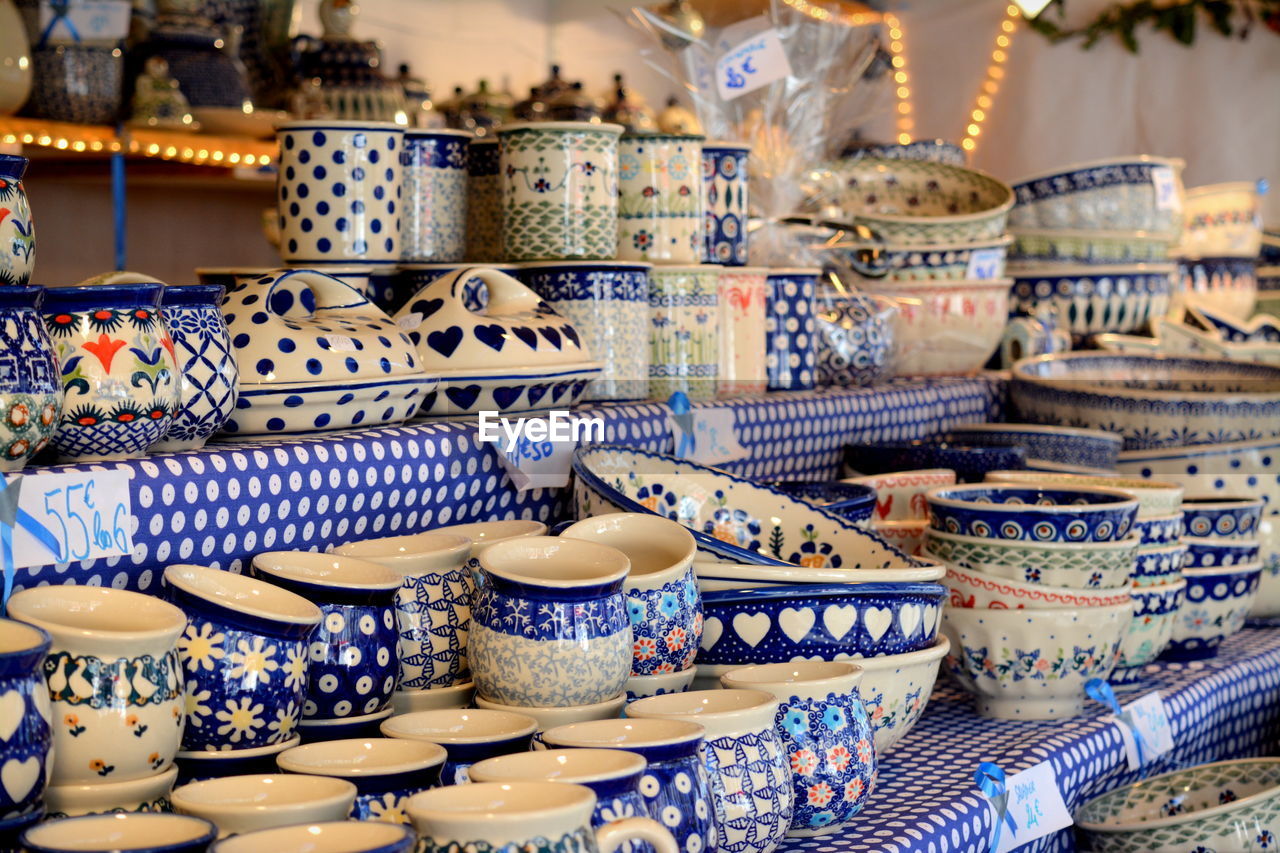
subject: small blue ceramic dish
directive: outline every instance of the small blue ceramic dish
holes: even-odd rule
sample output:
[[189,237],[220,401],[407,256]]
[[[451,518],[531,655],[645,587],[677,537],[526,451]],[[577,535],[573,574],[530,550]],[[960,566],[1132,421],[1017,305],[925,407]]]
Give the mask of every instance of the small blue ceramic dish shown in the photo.
[[698,664],[724,664],[741,665],[803,659],[829,660],[902,654],[925,649],[934,643],[947,588],[938,583],[858,583],[850,584],[814,584],[706,592],[703,597],[704,615],[703,645],[698,654]]
[[772,484],[774,488],[806,502],[842,516],[856,523],[861,524],[869,521],[874,510],[876,501],[876,493],[874,488],[862,484],[835,482],[794,481],[785,481]]
[[1184,516],[1182,512],[1172,514],[1136,519],[1134,523],[1134,531],[1139,534],[1141,546],[1161,546],[1177,543],[1184,534]]
[[934,489],[926,495],[931,528],[955,534],[990,539],[1021,540],[1048,542],[1105,542],[1121,540],[1128,536],[1136,516],[1139,501],[1127,492],[1113,489],[1062,489],[982,484]]
[[1166,584],[1174,580],[1179,576],[1186,557],[1186,546],[1177,542],[1168,545],[1140,548],[1135,557],[1131,578],[1135,587],[1146,587]]
[[104,815],[92,815],[55,820],[29,827],[22,835],[23,849],[31,853],[73,853],[77,851],[130,851],[134,853],[204,853],[217,836],[217,831],[213,824],[201,818],[186,815],[155,813],[120,813]]
[[958,482],[975,483],[983,481],[988,470],[1025,470],[1027,453],[1022,446],[1002,447],[972,446],[922,440],[896,444],[865,445],[849,444],[844,447],[844,476],[877,475],[909,470],[943,468],[955,470]]
[[1187,552],[1184,568],[1205,568],[1238,566],[1253,563],[1259,559],[1260,545],[1257,540],[1247,541],[1207,538],[1189,538],[1185,541]]
[[1258,528],[1264,506],[1263,498],[1245,497],[1214,497],[1184,497],[1183,508],[1185,527],[1184,535],[1191,538],[1213,537],[1223,539],[1257,538]]
[[1111,470],[1115,468],[1123,441],[1120,435],[1100,430],[1058,426],[1003,423],[971,424],[954,428],[947,434],[946,441],[960,445],[983,446],[1020,446],[1026,450],[1027,459],[1058,463],[1079,467]]

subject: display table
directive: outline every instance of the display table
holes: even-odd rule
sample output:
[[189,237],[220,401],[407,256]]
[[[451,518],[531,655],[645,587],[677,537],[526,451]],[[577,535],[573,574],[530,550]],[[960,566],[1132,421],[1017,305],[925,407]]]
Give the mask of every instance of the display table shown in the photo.
[[[564,512],[563,490],[539,489],[517,492],[492,447],[478,441],[474,423],[433,423],[346,432],[318,437],[212,445],[200,451],[158,455],[120,463],[32,468],[28,472],[116,467],[128,470],[134,522],[132,555],[19,570],[14,588],[38,584],[73,582],[155,591],[162,568],[172,563],[192,563],[239,571],[252,555],[266,550],[314,550],[351,540],[416,532],[454,523],[513,518],[555,521]],[[833,477],[839,469],[840,449],[844,443],[922,438],[962,423],[998,419],[1002,412],[1003,383],[995,377],[906,383],[873,389],[783,393],[711,404],[732,407],[747,457],[726,467],[746,476],[782,479]],[[603,418],[606,441],[657,451],[671,450],[670,409],[660,404],[640,403],[587,407],[578,414]]]
[[[878,786],[853,828],[830,837],[787,841],[779,853],[988,853],[993,811],[974,785],[974,770],[981,761],[995,762],[1009,775],[1048,759],[1052,762],[1066,805],[1073,811],[1092,797],[1138,780],[1140,774],[1128,771],[1118,725],[1097,718],[1107,714],[1103,705],[1091,703],[1091,716],[1056,722],[1001,721],[982,718],[972,711],[970,697],[942,678],[920,722],[880,764]],[[1274,754],[1280,742],[1280,630],[1250,628],[1226,641],[1218,658],[1204,662],[1151,665],[1147,681],[1116,691],[1121,704],[1155,689],[1161,691],[1175,737],[1175,749],[1147,767],[1141,777],[1189,766],[1232,758]],[[1077,850],[1074,830],[1065,830],[1020,849],[1060,851]]]

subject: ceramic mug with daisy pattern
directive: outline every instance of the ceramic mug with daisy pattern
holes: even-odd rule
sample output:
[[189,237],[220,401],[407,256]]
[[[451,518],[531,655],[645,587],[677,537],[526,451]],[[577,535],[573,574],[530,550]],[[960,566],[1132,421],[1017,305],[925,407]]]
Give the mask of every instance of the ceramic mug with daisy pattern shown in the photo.
[[318,607],[300,596],[257,579],[221,570],[190,565],[171,565],[163,573],[169,599],[186,613],[186,627],[177,643],[185,684],[186,726],[182,741],[183,750],[249,750],[281,743],[292,738],[302,712],[308,676],[309,643],[323,615]]

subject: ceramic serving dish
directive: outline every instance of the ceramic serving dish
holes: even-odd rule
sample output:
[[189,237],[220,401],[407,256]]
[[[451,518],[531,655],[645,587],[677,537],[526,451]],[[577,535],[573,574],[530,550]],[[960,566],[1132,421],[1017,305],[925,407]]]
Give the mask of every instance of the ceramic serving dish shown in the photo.
[[1260,554],[1260,545],[1257,540],[1236,540],[1207,537],[1188,537],[1183,542],[1187,550],[1183,567],[1187,569],[1237,566],[1257,562]]
[[872,242],[842,242],[821,246],[817,251],[824,261],[841,271],[852,270],[858,277],[891,281],[959,280],[968,279],[996,279],[1004,277],[1006,250],[1013,238],[1003,235],[997,238],[972,242],[960,242],[938,245],[885,244]]
[[734,563],[813,568],[914,568],[928,563],[906,556],[873,533],[823,509],[722,471],[665,455],[612,445],[594,445],[577,449],[574,455],[575,502],[579,518],[615,511],[653,513],[680,522],[691,530],[701,553],[712,559]]
[[980,446],[1020,446],[1026,449],[1028,462],[1045,461],[1104,469],[1114,469],[1122,442],[1119,436],[1106,431],[1059,426],[1006,423],[988,423],[984,424],[968,424],[953,428],[947,434],[947,440],[956,444]]
[[993,576],[982,572],[953,566],[949,568],[944,582],[950,591],[948,602],[951,607],[986,609],[1045,609],[1114,606],[1129,602],[1130,590],[1128,585],[1113,588],[1081,589],[1065,587],[1055,587]]
[[894,332],[897,347],[893,363],[895,376],[969,375],[981,369],[999,346],[1008,320],[1011,278],[982,280],[967,279],[917,282],[905,281],[868,283],[862,289],[866,292],[888,300],[898,309],[894,317]]
[[240,387],[236,408],[223,427],[224,432],[242,435],[314,432],[401,422],[411,417],[437,382],[425,370],[405,333],[365,296],[337,279],[309,270],[277,270],[258,277],[238,276],[222,304],[240,373]]
[[1109,680],[1113,683],[1131,683],[1142,679],[1142,667],[1158,658],[1167,646],[1171,637],[1174,622],[1182,605],[1187,581],[1179,579],[1170,583],[1146,587],[1134,587],[1131,591],[1134,610],[1129,626],[1121,643],[1118,663]]
[[974,484],[934,489],[926,495],[930,510],[930,525],[932,529],[984,538],[1040,541],[1103,542],[1123,540],[1130,532],[1137,510],[1137,499],[1119,490],[1084,488],[1074,489],[996,484]]
[[945,576],[946,568],[941,565],[925,565],[913,568],[873,569],[812,568],[790,565],[752,565],[706,561],[693,563],[699,589],[703,592],[740,589],[786,587],[804,584],[830,585],[835,584],[881,583],[897,582],[916,583],[938,582]]
[[1057,229],[1100,229],[1123,231],[1145,231],[1175,242],[1182,230],[1183,189],[1180,176],[1184,164],[1182,160],[1141,155],[1129,155],[1062,166],[1023,178],[1013,184],[1018,203],[1009,216],[1009,224],[1015,231],[1026,228]]
[[1020,228],[1013,231],[1013,242],[1008,251],[1009,264],[1018,266],[1068,264],[1072,265],[1099,264],[1160,263],[1168,260],[1172,243],[1168,236],[1141,231],[1108,231],[1064,230]]
[[[601,363],[591,360],[574,325],[513,277],[492,268],[464,268],[433,281],[417,293],[395,316],[401,327],[407,329],[424,365],[442,378],[442,387],[419,409],[422,416],[465,415],[484,410],[510,413],[555,407],[566,408],[580,400],[589,381],[600,373]],[[488,301],[482,313],[474,311],[464,301],[464,287],[478,278],[488,290]]]
[[927,519],[927,505],[923,495],[931,488],[952,485],[956,482],[956,471],[945,468],[926,469],[906,470],[875,475],[851,477],[844,481],[865,485],[875,490],[876,502],[874,521]]
[[991,576],[1051,586],[1079,589],[1102,589],[1123,586],[1132,571],[1139,541],[1135,535],[1119,541],[1095,543],[1071,542],[1047,542],[1000,540],[953,534],[932,529],[926,532],[926,551],[947,565],[978,571]]
[[1261,562],[1233,567],[1183,569],[1182,574],[1187,583],[1184,602],[1175,619],[1170,644],[1163,657],[1172,660],[1199,660],[1216,656],[1222,642],[1239,631],[1256,597],[1262,572]]
[[[850,475],[895,475],[916,468],[945,469],[952,472],[954,478],[948,483],[939,483],[935,485],[949,485],[957,480],[961,482],[981,482],[989,470],[1021,469],[1025,466],[1026,450],[1019,446],[971,446],[928,440],[916,440],[902,443],[846,444],[843,453],[843,473]],[[920,517],[927,517],[927,506],[922,496],[915,506]],[[928,491],[921,485],[913,495]]]
[[1242,181],[1205,185],[1187,189],[1184,212],[1185,224],[1180,247],[1186,256],[1191,258],[1224,257],[1256,258],[1262,246],[1262,231],[1260,213],[1261,192],[1257,182]]
[[986,481],[1023,484],[1038,483],[1050,484],[1064,488],[1095,487],[1115,489],[1132,494],[1138,501],[1139,506],[1135,526],[1145,520],[1177,513],[1182,503],[1184,489],[1176,483],[1146,480],[1132,477],[1100,477],[1016,470],[1012,471],[991,471],[986,474]]
[[1111,430],[1123,436],[1126,450],[1228,442],[1280,435],[1280,368],[1215,360],[1075,352],[1029,358],[1014,365],[1010,393],[1015,408],[1025,420]]
[[837,482],[799,481],[786,481],[772,484],[775,489],[836,514],[856,523],[862,523],[870,520],[877,503],[876,489],[865,485]]
[[1133,562],[1132,581],[1135,587],[1149,587],[1172,583],[1181,577],[1181,573],[1186,557],[1187,546],[1176,541],[1171,544],[1151,546],[1145,545],[1140,548],[1135,555]]
[[960,145],[940,139],[921,139],[905,143],[857,143],[846,149],[843,156],[850,159],[865,157],[894,160],[924,160],[964,167],[967,162],[967,154]]
[[1206,257],[1202,258],[1183,258],[1178,265],[1180,280],[1175,307],[1208,309],[1242,320],[1251,316],[1257,303],[1258,289],[1255,260],[1251,257]]
[[1057,311],[1060,321],[1077,339],[1099,333],[1127,333],[1142,329],[1154,318],[1164,315],[1170,306],[1175,268],[1172,264],[1140,263],[1125,265],[1061,265],[1011,269],[1009,275],[1013,280],[1011,308],[1032,316],[1044,307]]
[[978,714],[1005,719],[1063,719],[1081,714],[1087,701],[1083,685],[1092,678],[1107,678],[1116,664],[1119,646],[1131,619],[1131,603],[1107,607],[1034,610],[988,610],[949,608],[944,612],[942,630],[953,644],[945,663],[959,683],[974,696]]
[[936,638],[938,617],[947,594],[943,585],[932,583],[862,583],[825,585],[817,584],[708,592],[703,596],[704,614],[703,638],[697,661],[707,664],[744,664],[765,663],[820,656],[829,660],[899,654],[927,648]]
[[1258,314],[1246,319],[1239,319],[1207,308],[1188,307],[1185,313],[1184,321],[1206,331],[1215,332],[1224,340],[1237,343],[1256,342],[1280,343],[1280,318],[1267,314]]
[[1228,539],[1248,539],[1257,537],[1265,503],[1262,498],[1244,497],[1206,497],[1194,496],[1185,498],[1182,505],[1184,516],[1185,535],[1194,538],[1210,537]]

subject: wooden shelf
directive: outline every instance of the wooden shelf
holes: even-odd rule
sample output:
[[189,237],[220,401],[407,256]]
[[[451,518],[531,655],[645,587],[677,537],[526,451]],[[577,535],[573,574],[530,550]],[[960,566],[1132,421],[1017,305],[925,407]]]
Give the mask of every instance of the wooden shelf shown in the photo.
[[83,125],[19,117],[0,117],[0,142],[34,147],[42,152],[41,156],[89,157],[122,153],[130,157],[167,161],[226,170],[270,166],[277,159],[276,141],[137,128],[123,128],[119,131],[109,126]]

